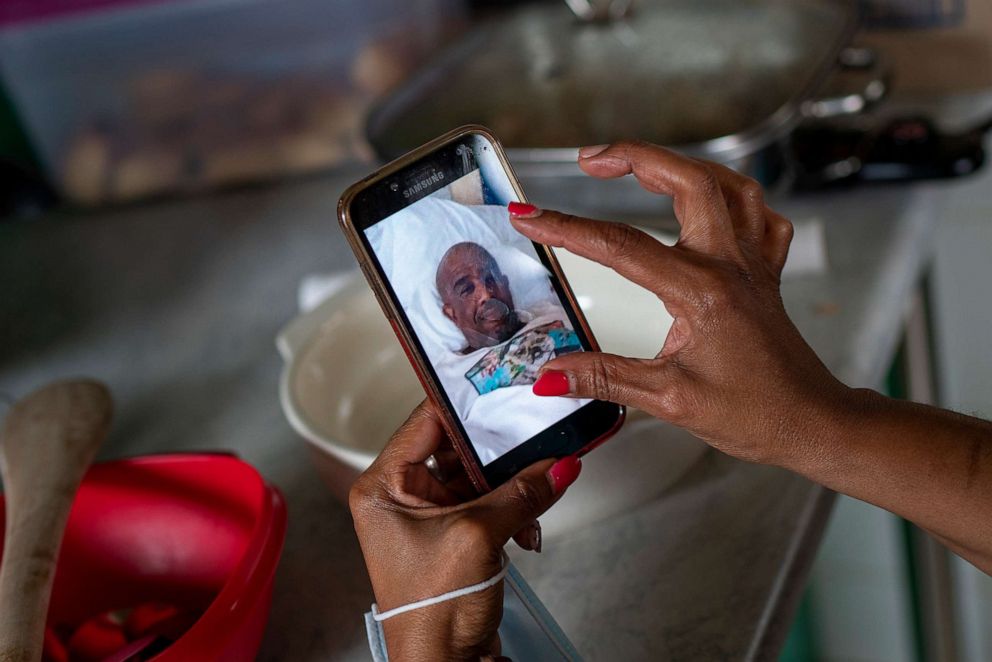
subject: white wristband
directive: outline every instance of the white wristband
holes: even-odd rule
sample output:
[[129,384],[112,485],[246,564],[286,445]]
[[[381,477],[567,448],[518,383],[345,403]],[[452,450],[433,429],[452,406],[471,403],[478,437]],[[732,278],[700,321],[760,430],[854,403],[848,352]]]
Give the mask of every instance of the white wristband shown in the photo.
[[482,591],[494,586],[504,579],[509,567],[509,560],[505,551],[501,550],[502,562],[502,568],[496,575],[482,582],[469,586],[444,593],[440,595],[411,603],[380,613],[376,603],[372,603],[371,610],[373,619],[377,622],[382,622],[394,616],[410,611],[455,599],[462,596]]

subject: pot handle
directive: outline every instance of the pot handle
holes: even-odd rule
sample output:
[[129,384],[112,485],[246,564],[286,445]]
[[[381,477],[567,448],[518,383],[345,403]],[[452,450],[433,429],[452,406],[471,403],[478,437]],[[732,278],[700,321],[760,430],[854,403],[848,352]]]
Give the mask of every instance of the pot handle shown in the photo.
[[826,119],[842,116],[859,114],[885,97],[890,88],[890,68],[873,48],[851,46],[842,50],[838,57],[839,70],[836,75],[843,76],[844,72],[855,72],[864,78],[864,82],[857,91],[843,92],[833,95],[805,101],[801,107],[801,114],[808,119]]

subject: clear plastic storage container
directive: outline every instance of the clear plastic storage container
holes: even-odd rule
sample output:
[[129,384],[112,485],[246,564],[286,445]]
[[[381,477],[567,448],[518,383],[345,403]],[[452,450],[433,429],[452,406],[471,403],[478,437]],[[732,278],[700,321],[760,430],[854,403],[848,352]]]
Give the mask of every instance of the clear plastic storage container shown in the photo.
[[70,200],[91,205],[259,180],[328,167],[366,154],[361,129],[368,102],[401,80],[462,23],[459,0],[203,0],[142,1],[91,0],[73,5],[57,0],[14,1],[0,9],[0,75],[53,182]]

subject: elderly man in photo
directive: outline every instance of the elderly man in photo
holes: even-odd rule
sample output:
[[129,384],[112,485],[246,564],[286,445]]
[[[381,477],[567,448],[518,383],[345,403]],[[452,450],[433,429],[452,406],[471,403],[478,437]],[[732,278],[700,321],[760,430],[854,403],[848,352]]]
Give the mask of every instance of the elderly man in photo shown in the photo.
[[529,386],[535,382],[539,368],[552,358],[581,350],[581,344],[548,281],[548,298],[526,311],[516,309],[509,281],[492,254],[476,242],[462,242],[449,247],[440,261],[436,274],[436,285],[444,314],[464,336],[465,346],[437,363],[438,373],[483,463],[488,463],[581,406],[581,402],[562,400],[562,411],[548,411],[548,400],[538,403]]

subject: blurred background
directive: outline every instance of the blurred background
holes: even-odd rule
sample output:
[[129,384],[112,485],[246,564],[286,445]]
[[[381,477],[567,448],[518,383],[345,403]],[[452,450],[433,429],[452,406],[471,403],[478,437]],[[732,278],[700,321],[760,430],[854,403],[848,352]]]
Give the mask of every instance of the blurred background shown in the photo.
[[[633,2],[446,0],[0,0],[0,236],[12,242],[35,223],[84,225],[184,199],[202,207],[233,190],[271,191],[345,170],[359,174],[448,128],[470,121],[491,125],[506,143],[515,166],[534,199],[639,220],[654,210],[636,196],[608,199],[574,179],[574,147],[624,137],[647,139],[727,162],[762,180],[776,196],[932,180],[946,190],[928,285],[933,372],[927,397],[949,408],[992,417],[992,354],[987,343],[992,322],[992,175],[984,168],[987,130],[992,122],[992,5],[982,0],[882,0],[750,3],[652,0]],[[934,561],[907,522],[871,506],[842,497],[837,502],[781,659],[837,661],[992,660],[992,580],[949,554]],[[27,306],[8,282],[0,355],[15,367],[22,347],[39,347],[34,328],[14,331],[14,320]],[[893,363],[887,387],[892,395],[911,397],[906,388],[907,342]],[[652,52],[635,60],[625,52]]]

